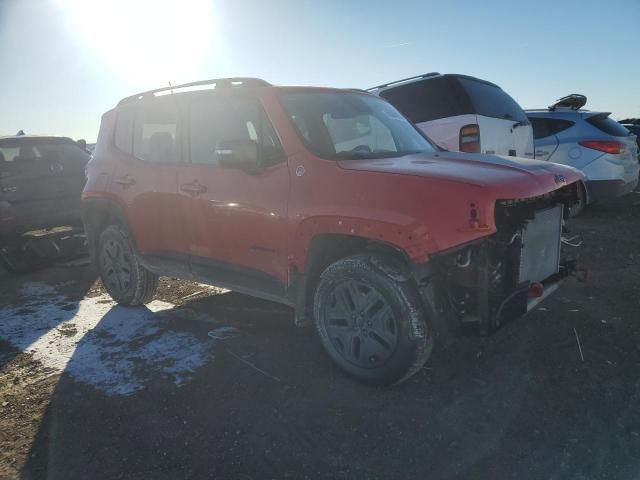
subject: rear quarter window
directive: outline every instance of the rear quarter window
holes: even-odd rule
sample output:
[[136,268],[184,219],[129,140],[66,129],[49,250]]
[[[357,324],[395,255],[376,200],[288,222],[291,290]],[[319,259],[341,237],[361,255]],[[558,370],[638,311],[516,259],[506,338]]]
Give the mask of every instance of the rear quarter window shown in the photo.
[[464,108],[466,99],[456,93],[449,80],[445,76],[436,78],[427,79],[412,83],[391,88],[380,93],[381,97],[387,100],[412,122],[417,123],[469,113],[468,108]]
[[490,117],[505,119],[528,123],[528,119],[523,110],[517,102],[499,87],[474,79],[458,77],[457,80],[466,92],[473,106],[475,114]]
[[567,120],[535,117],[530,117],[529,120],[532,125],[535,139],[539,139],[554,135],[566,130],[575,125],[575,122]]
[[117,113],[116,124],[114,139],[114,143],[117,148],[127,153],[132,154],[133,152],[133,134],[134,112],[133,108],[131,108],[122,110]]
[[629,131],[623,126],[614,120],[608,117],[608,115],[596,115],[586,119],[586,122],[592,125],[601,131],[610,135],[620,137],[625,137],[629,135]]

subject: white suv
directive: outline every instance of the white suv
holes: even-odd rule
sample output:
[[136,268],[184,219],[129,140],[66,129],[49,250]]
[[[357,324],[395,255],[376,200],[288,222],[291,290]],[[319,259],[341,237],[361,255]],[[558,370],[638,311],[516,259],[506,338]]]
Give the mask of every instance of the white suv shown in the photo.
[[518,103],[498,86],[490,82],[466,75],[431,73],[401,80],[371,88],[368,91],[379,95],[391,103],[422,130],[432,140],[445,150],[515,156],[530,158],[534,157],[533,131],[528,118]]

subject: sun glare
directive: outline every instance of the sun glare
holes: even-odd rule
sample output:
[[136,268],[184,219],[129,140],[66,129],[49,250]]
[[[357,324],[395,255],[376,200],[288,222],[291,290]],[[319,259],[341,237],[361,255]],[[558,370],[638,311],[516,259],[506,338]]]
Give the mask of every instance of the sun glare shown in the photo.
[[146,86],[190,78],[204,59],[209,50],[215,32],[209,0],[183,0],[179,2],[151,0],[57,0],[57,4],[63,9],[74,30],[81,38],[96,61],[104,61],[113,72],[133,83]]

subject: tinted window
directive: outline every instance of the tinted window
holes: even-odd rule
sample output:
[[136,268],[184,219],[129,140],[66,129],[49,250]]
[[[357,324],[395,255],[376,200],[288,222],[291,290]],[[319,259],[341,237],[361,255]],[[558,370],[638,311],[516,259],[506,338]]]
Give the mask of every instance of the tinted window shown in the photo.
[[337,159],[378,158],[403,155],[416,152],[434,151],[434,147],[390,104],[375,96],[346,92],[297,92],[284,94],[281,97],[284,106],[300,136],[312,151],[322,158]]
[[190,110],[190,154],[192,163],[215,165],[219,164],[216,152],[217,147],[220,142],[244,140],[253,140],[259,144],[261,165],[268,166],[277,163],[283,159],[282,149],[272,126],[257,99],[244,97],[227,98],[212,96],[206,96],[192,103]]
[[118,149],[131,154],[133,151],[133,134],[134,112],[133,108],[119,111],[117,114],[116,125],[114,140],[115,145]]
[[601,131],[610,135],[615,136],[621,137],[625,137],[629,135],[629,131],[623,126],[617,122],[610,118],[609,118],[607,114],[602,115],[596,115],[586,119],[586,121]]
[[449,80],[444,77],[437,77],[391,88],[380,93],[380,96],[386,99],[391,103],[412,122],[417,123],[464,114],[471,113],[465,105],[466,99],[455,92]]
[[171,163],[177,161],[177,133],[178,115],[175,101],[156,101],[152,103],[139,106],[135,114],[133,149],[134,155],[143,160],[154,163]]
[[554,135],[571,127],[576,123],[574,122],[566,120],[546,118],[530,117],[529,119],[532,125],[535,139],[539,139]]
[[528,120],[523,110],[516,101],[500,88],[484,82],[467,78],[457,77],[457,78],[469,97],[474,109],[474,113],[485,116],[511,120],[528,123]]
[[42,165],[50,166],[53,162],[68,170],[79,169],[83,169],[89,159],[89,154],[76,145],[77,144],[69,140],[61,139],[40,139],[34,138],[26,141],[22,140],[4,143],[0,148],[4,162],[4,164],[13,164],[17,169],[21,166],[38,168]]

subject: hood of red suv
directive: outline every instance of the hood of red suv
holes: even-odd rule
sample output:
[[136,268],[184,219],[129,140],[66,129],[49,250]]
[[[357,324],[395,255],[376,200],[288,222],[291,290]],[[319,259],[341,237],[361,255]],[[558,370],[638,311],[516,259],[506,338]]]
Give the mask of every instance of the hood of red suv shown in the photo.
[[433,180],[468,184],[491,191],[494,198],[501,199],[530,198],[538,196],[555,190],[573,182],[583,179],[583,175],[577,170],[571,167],[552,163],[521,158],[492,155],[451,152],[439,152],[410,155],[394,158],[355,160],[343,160],[338,163],[343,169],[427,177]]

